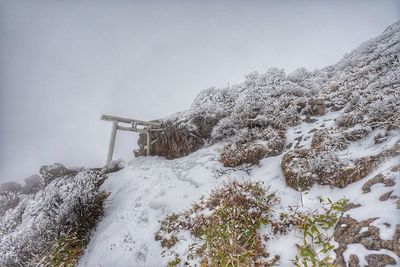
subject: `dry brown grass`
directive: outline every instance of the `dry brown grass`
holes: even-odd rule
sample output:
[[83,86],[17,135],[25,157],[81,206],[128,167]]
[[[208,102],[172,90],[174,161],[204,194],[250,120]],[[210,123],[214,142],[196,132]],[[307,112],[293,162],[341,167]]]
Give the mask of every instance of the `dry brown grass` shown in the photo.
[[328,185],[341,188],[345,187],[349,184],[360,180],[372,172],[375,167],[385,158],[383,152],[381,155],[375,156],[364,157],[353,162],[341,162],[334,153],[324,152],[324,153],[320,151],[316,152],[310,149],[302,149],[291,151],[285,154],[281,162],[281,168],[287,183],[289,186],[297,190],[302,191],[309,189],[313,184]]
[[278,155],[284,149],[285,135],[283,131],[274,129],[275,128],[270,128],[263,129],[255,128],[249,129],[247,133],[241,136],[235,142],[228,145],[223,149],[220,155],[220,162],[226,167],[236,167],[245,164],[258,164],[261,159],[265,157]]
[[203,198],[188,210],[180,213],[173,213],[164,219],[159,230],[155,235],[156,240],[160,240],[162,245],[169,249],[177,242],[177,236],[180,231],[185,230],[189,231],[197,240],[190,249],[189,254],[199,259],[201,266],[271,266],[278,259],[267,260],[267,254],[258,231],[260,226],[268,223],[271,209],[279,200],[275,194],[270,192],[259,182],[252,182],[248,181],[241,183],[233,180],[212,191],[208,198]]

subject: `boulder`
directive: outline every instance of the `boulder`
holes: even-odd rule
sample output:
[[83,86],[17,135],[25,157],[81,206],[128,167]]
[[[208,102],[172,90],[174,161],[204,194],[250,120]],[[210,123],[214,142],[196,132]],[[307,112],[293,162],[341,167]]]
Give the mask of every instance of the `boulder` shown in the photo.
[[39,173],[42,177],[45,184],[46,185],[48,184],[55,179],[60,177],[67,176],[75,176],[78,172],[78,171],[66,168],[65,166],[59,163],[55,163],[51,165],[45,165],[40,168]]
[[0,193],[4,193],[9,192],[16,193],[20,192],[22,188],[21,184],[14,182],[8,182],[0,185]]

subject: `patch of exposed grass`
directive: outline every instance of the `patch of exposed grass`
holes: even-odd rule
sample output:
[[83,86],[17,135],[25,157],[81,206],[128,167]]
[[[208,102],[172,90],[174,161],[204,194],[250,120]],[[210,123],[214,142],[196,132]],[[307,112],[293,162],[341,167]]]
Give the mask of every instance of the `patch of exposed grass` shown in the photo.
[[334,233],[332,232],[345,211],[348,201],[347,199],[341,199],[335,202],[331,201],[328,197],[327,203],[324,199],[320,198],[320,201],[324,208],[324,212],[309,215],[304,213],[300,214],[301,219],[302,217],[301,223],[297,225],[303,235],[302,243],[297,245],[298,253],[292,262],[296,267],[316,266],[321,267],[333,267],[333,259],[330,255],[335,247],[332,241]]
[[268,223],[271,212],[271,208],[279,202],[275,193],[269,193],[262,183],[248,181],[241,183],[233,180],[212,191],[208,198],[203,198],[188,210],[180,213],[174,213],[168,216],[161,222],[161,226],[155,237],[162,245],[168,249],[172,248],[178,240],[177,236],[180,231],[187,230],[195,237],[195,241],[187,251],[190,257],[197,258],[202,266],[271,266],[278,259],[267,260],[268,255],[258,232],[260,226]]

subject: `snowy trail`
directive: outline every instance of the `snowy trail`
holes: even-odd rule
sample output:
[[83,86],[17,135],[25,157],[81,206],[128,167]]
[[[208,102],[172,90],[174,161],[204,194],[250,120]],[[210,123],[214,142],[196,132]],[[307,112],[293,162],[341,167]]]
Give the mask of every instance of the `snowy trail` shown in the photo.
[[[241,171],[228,172],[216,177],[216,171],[224,169],[218,160],[218,149],[223,148],[221,144],[199,150],[184,158],[169,160],[160,157],[136,158],[127,162],[125,169],[109,176],[101,189],[111,193],[108,200],[106,216],[98,226],[79,266],[150,266],[167,266],[168,261],[175,255],[164,254],[159,242],[154,240],[154,233],[159,229],[159,221],[172,212],[187,209],[191,204],[210,192],[212,188],[228,179],[235,177],[239,179],[249,177],[254,180],[260,180],[277,192],[281,199],[281,208],[300,205],[302,197],[305,208],[316,209],[320,207],[318,196],[335,200],[345,197],[355,204],[361,204],[361,207],[350,210],[346,213],[358,220],[381,217],[371,224],[380,228],[380,237],[385,240],[391,239],[399,222],[395,199],[379,201],[381,195],[393,190],[392,195],[400,195],[399,184],[389,188],[380,183],[372,186],[372,192],[364,194],[361,189],[365,182],[377,174],[382,173],[392,177],[396,180],[400,180],[399,173],[392,172],[391,168],[400,162],[398,157],[386,162],[365,178],[342,189],[315,185],[306,193],[301,194],[286,185],[280,166],[283,154],[263,159],[258,166],[253,167],[249,175]],[[291,266],[290,260],[294,258],[296,251],[295,244],[299,242],[299,236],[292,232],[287,235],[275,238],[266,243],[266,249],[272,255],[280,255],[280,266]],[[312,123],[303,123],[287,131],[287,143],[293,143],[297,137],[302,136],[299,146],[308,147],[312,134],[310,130],[331,124],[337,114],[329,113]],[[359,158],[360,150],[364,150],[363,155],[376,153],[392,145],[398,135],[370,151],[371,138],[367,137],[351,145],[344,153],[347,158]],[[344,254],[347,258],[353,253],[361,258],[371,252],[359,244],[350,246]],[[185,241],[180,242],[175,251],[184,256],[185,243],[192,241],[188,235]],[[400,259],[393,253],[388,253],[400,264]]]
[[158,229],[160,220],[169,213],[187,208],[195,201],[208,192],[221,180],[215,179],[212,172],[215,167],[219,165],[215,159],[216,155],[214,149],[202,149],[187,157],[175,160],[168,160],[158,157],[134,159],[121,171],[110,176],[103,186],[103,190],[111,193],[107,207],[107,215],[98,226],[85,255],[80,262],[80,266],[159,266],[167,263],[161,256],[162,248],[154,239],[154,234]]

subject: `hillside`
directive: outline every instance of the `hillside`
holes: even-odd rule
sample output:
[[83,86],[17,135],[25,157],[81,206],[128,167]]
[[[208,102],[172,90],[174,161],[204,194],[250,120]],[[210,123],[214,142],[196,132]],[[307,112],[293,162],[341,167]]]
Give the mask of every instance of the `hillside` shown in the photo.
[[[263,73],[254,72],[246,76],[243,83],[227,88],[212,88],[202,91],[195,99],[190,109],[161,119],[167,129],[155,136],[152,145],[153,157],[142,157],[146,146],[142,135],[136,157],[98,170],[70,169],[58,165],[41,169],[39,176],[31,177],[23,187],[14,186],[12,191],[2,188],[0,202],[0,265],[11,266],[50,266],[63,261],[66,252],[71,265],[92,266],[314,266],[400,266],[400,215],[400,21],[389,27],[380,35],[347,54],[335,65],[311,72],[301,68],[290,74],[275,68]],[[37,181],[37,186],[28,186],[30,181]],[[77,240],[71,250],[70,240]]]

